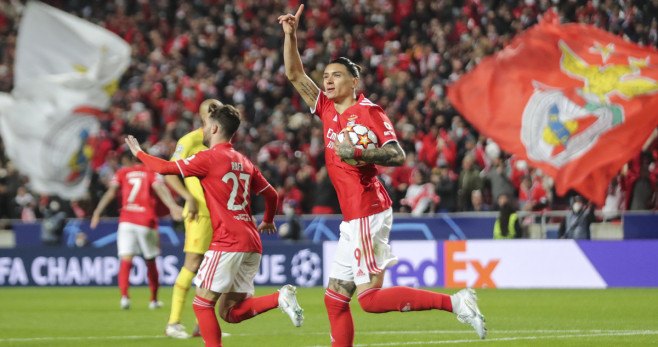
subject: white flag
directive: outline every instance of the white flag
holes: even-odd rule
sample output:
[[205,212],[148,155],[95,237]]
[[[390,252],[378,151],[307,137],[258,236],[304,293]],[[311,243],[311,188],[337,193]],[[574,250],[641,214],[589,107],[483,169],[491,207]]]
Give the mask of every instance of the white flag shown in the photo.
[[99,129],[99,122],[88,110],[106,110],[120,77],[130,63],[130,46],[119,37],[104,28],[39,2],[31,1],[27,5],[20,24],[16,49],[14,89],[11,94],[0,94],[0,129],[7,155],[21,172],[29,176],[32,189],[41,194],[58,195],[66,199],[79,199],[87,192],[91,170],[90,161],[93,154],[93,141]]

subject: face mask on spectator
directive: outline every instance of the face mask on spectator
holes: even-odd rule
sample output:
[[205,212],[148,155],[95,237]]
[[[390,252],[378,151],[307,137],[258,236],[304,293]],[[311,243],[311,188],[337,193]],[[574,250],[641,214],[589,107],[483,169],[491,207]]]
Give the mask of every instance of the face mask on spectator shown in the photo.
[[582,208],[582,203],[580,202],[574,202],[572,206],[572,208],[573,212],[578,213]]

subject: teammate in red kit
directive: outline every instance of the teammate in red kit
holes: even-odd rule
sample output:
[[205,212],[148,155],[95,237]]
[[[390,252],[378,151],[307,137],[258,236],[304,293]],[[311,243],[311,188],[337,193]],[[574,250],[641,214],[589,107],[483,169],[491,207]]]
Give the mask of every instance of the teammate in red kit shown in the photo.
[[147,273],[151,294],[149,308],[154,309],[161,307],[162,303],[157,298],[159,279],[155,258],[160,254],[160,246],[156,210],[156,194],[169,209],[172,217],[176,220],[182,220],[182,208],[176,204],[161,176],[137,162],[135,157],[127,153],[127,159],[133,165],[120,168],[115,174],[110,182],[110,186],[99,202],[93,213],[90,226],[94,230],[99,222],[100,216],[109,203],[114,199],[119,189],[121,189],[122,205],[117,233],[117,247],[120,260],[120,267],[118,275],[118,284],[122,295],[120,303],[122,309],[130,309],[130,300],[128,292],[129,284],[129,277],[133,256],[141,254],[147,266]]
[[[133,153],[149,167],[162,174],[180,174],[184,177],[192,176],[199,177],[204,190],[213,228],[213,239],[193,283],[197,286],[197,294],[192,305],[199,322],[200,331],[206,346],[221,346],[221,330],[214,311],[215,305],[219,300],[219,314],[226,322],[237,323],[278,306],[289,315],[294,325],[300,327],[303,321],[302,309],[297,302],[294,285],[285,285],[279,291],[269,295],[253,297],[254,287],[253,282],[261,261],[262,247],[259,233],[275,233],[276,229],[273,220],[277,206],[278,194],[257,169],[247,158],[233,149],[230,140],[240,124],[239,112],[231,105],[210,105],[210,115],[203,125],[203,143],[210,148],[185,159],[170,162],[144,154],[134,137],[130,136],[125,140]],[[250,205],[250,192],[265,195],[266,210],[261,224],[256,228],[253,222]]]
[[[329,276],[329,285],[325,293],[325,303],[330,321],[332,346],[352,346],[354,337],[354,327],[349,303],[355,291],[361,307],[367,312],[378,313],[393,311],[410,311],[438,309],[456,313],[459,320],[473,326],[481,339],[486,337],[485,321],[477,306],[475,292],[471,289],[465,289],[451,296],[434,292],[405,287],[396,287],[381,289],[386,268],[394,265],[399,261],[390,251],[388,241],[392,223],[391,201],[382,184],[378,181],[376,165],[399,166],[405,162],[405,154],[398,142],[392,125],[382,108],[356,92],[361,68],[348,59],[341,57],[329,63],[325,68],[323,77],[325,92],[321,91],[305,73],[297,47],[296,32],[304,6],[302,4],[295,15],[288,14],[277,17],[285,32],[284,55],[286,75],[307,104],[311,106],[311,112],[319,117],[323,124],[326,148],[325,155],[328,172],[337,193],[344,219],[340,226],[340,236]],[[348,127],[356,124],[364,125],[376,134],[380,147],[370,149],[357,149],[350,140],[337,141],[337,133]],[[367,165],[356,167],[343,162],[350,159],[364,161]]]

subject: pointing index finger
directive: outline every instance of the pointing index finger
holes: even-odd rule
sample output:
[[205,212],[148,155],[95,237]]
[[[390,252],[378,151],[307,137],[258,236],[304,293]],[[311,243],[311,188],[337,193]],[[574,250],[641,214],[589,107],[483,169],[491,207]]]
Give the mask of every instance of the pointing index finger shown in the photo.
[[295,15],[295,19],[296,19],[298,23],[300,18],[301,16],[302,11],[303,13],[304,6],[305,5],[301,4],[296,14]]

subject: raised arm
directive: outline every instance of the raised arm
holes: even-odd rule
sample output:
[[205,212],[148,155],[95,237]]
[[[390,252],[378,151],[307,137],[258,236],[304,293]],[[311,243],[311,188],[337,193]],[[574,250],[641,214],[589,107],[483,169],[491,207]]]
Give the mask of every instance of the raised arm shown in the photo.
[[296,33],[299,22],[304,6],[302,4],[295,15],[290,14],[286,14],[278,17],[278,21],[282,26],[285,34],[284,45],[284,62],[286,75],[306,103],[312,108],[315,104],[320,90],[310,77],[305,73],[302,61],[298,50]]

